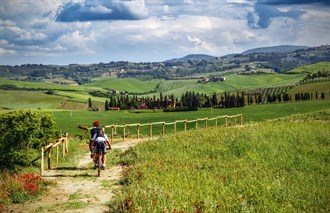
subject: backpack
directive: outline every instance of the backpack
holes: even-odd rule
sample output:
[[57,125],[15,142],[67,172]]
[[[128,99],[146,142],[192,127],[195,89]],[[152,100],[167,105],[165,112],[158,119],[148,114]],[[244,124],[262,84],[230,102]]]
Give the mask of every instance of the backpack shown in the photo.
[[93,127],[91,130],[91,138],[93,138],[96,133],[98,137],[100,131],[102,130],[101,127]]

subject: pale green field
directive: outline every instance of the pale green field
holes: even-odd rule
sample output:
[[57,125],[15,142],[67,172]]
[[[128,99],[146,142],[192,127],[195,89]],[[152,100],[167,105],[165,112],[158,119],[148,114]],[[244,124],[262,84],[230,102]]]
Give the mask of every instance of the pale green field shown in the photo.
[[90,83],[85,84],[84,86],[91,87],[98,87],[106,89],[110,89],[117,90],[121,92],[125,92],[125,91],[129,92],[140,93],[151,92],[149,91],[155,90],[156,86],[162,81],[160,80],[148,80],[146,81],[137,79],[129,78],[124,78],[126,79],[120,78],[115,78],[104,77],[100,78],[95,79]]
[[39,82],[35,82],[19,81],[4,79],[5,78],[0,78],[0,85],[7,84],[12,84],[18,86],[16,87],[24,88],[43,89],[47,90],[47,89],[66,90],[76,90],[80,91],[85,90],[85,88],[80,86],[66,85],[57,84],[51,83]]
[[4,108],[15,109],[38,109],[36,108],[45,109],[55,109],[59,107],[61,103],[62,102],[66,100],[64,97],[53,95],[47,95],[41,92],[25,91],[16,91],[0,90],[1,95],[0,102],[0,107]]
[[[284,74],[270,74],[248,75],[239,75],[231,74],[225,76],[227,81],[221,82],[215,82],[204,84],[197,83],[197,80],[178,80],[164,81],[159,84],[158,91],[168,95],[172,94],[176,95],[180,95],[188,91],[193,91],[201,93],[211,94],[215,92],[217,93],[221,93],[225,91],[230,91],[248,89],[268,87],[272,87],[282,85],[290,85],[296,83],[303,78],[304,74],[296,74],[292,75]],[[154,94],[157,95],[157,93]]]
[[288,73],[312,73],[320,71],[330,71],[330,62],[318,62],[320,63],[310,64],[312,65],[307,65],[299,67],[296,68],[292,70],[287,72]]
[[323,82],[309,83],[297,86],[290,90],[290,93],[293,95],[299,92],[300,93],[313,93],[315,96],[315,92],[317,91],[319,96],[320,94],[321,96],[321,92],[323,92],[325,93],[325,97],[329,98],[330,90],[330,81],[325,81],[327,82]]
[[[171,122],[184,119],[192,120],[198,118],[203,118],[207,117],[210,118],[225,115],[243,114],[245,122],[250,122],[261,121],[283,117],[298,113],[303,113],[329,109],[330,105],[330,100],[322,100],[317,100],[285,103],[278,103],[259,105],[253,105],[240,108],[217,109],[209,108],[201,109],[197,111],[189,112],[170,112],[166,113],[161,110],[153,111],[154,110],[134,111],[123,110],[119,111],[107,111],[95,112],[83,110],[84,111],[72,110],[74,111],[66,110],[46,111],[54,115],[56,122],[56,128],[61,130],[63,132],[68,132],[71,134],[78,134],[83,132],[75,127],[79,124],[87,126],[90,126],[94,120],[100,120],[103,126],[107,125],[118,124],[120,125],[125,124],[139,123],[160,122]],[[148,126],[141,128],[142,135],[148,135]],[[161,125],[155,126],[155,135],[160,134]],[[173,131],[173,126],[169,127],[169,131]],[[194,123],[189,127],[194,129]],[[178,130],[182,129],[184,126],[179,126]],[[131,131],[135,130],[135,128],[131,128]],[[215,125],[210,122],[209,125]],[[223,123],[223,118],[220,122]]]

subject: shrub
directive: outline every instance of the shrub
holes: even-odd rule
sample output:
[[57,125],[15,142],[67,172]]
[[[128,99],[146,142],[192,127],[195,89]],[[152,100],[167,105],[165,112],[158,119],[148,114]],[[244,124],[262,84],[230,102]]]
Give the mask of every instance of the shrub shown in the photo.
[[15,170],[22,166],[26,166],[31,162],[32,158],[36,156],[37,152],[41,146],[46,144],[46,141],[53,137],[54,133],[53,126],[54,128],[54,120],[51,116],[44,114],[40,114],[34,113],[30,111],[15,111],[0,115],[0,170],[6,169],[11,170]]

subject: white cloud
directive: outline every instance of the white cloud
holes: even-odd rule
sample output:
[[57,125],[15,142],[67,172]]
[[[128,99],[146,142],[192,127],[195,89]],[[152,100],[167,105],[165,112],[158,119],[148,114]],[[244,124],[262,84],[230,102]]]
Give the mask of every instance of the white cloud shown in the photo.
[[16,51],[15,53],[15,50],[8,50],[1,48],[0,49],[0,56],[7,55],[15,55]]
[[[19,56],[37,56],[45,61],[62,58],[66,62],[72,55],[81,56],[76,58],[76,63],[85,63],[86,56],[93,56],[96,62],[115,60],[156,61],[177,57],[192,53],[204,53],[219,56],[230,53],[242,51],[254,47],[285,44],[319,45],[329,43],[330,26],[330,7],[315,5],[296,5],[276,6],[281,12],[286,12],[293,8],[306,12],[296,19],[284,17],[271,17],[271,23],[267,29],[251,29],[247,24],[247,12],[254,12],[253,1],[230,0],[218,1],[211,0],[199,1],[182,0],[178,1],[157,1],[151,0],[121,1],[120,6],[129,11],[134,11],[134,15],[147,17],[146,19],[130,21],[112,21],[56,22],[56,15],[60,7],[69,2],[78,2],[82,4],[87,4],[85,0],[78,0],[72,1],[68,0],[48,1],[39,0],[13,1],[6,0],[0,8],[0,42],[1,54],[7,57],[3,60],[3,63],[12,56],[19,63]],[[107,5],[110,1],[106,0],[93,1],[87,9],[99,13],[108,13],[112,10]],[[112,4],[118,1],[111,1]]]

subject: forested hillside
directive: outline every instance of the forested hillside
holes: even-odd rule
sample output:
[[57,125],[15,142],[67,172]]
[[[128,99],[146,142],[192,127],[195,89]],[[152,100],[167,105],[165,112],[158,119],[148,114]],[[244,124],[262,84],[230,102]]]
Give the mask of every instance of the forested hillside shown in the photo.
[[290,70],[300,66],[314,63],[322,61],[330,61],[330,45],[323,45],[325,46],[314,47],[306,49],[300,49],[289,52],[274,52],[241,54],[235,54],[219,57],[215,57],[204,55],[189,55],[183,58],[161,62],[144,62],[136,63],[124,61],[83,65],[75,64],[71,64],[63,66],[57,65],[27,64],[11,66],[5,65],[0,66],[0,77],[29,81],[39,81],[56,82],[62,84],[82,84],[90,82],[92,78],[106,76],[124,78],[130,77],[142,79],[173,79],[191,77],[199,77],[204,74],[217,73],[238,73],[245,74],[271,72],[282,72]]

